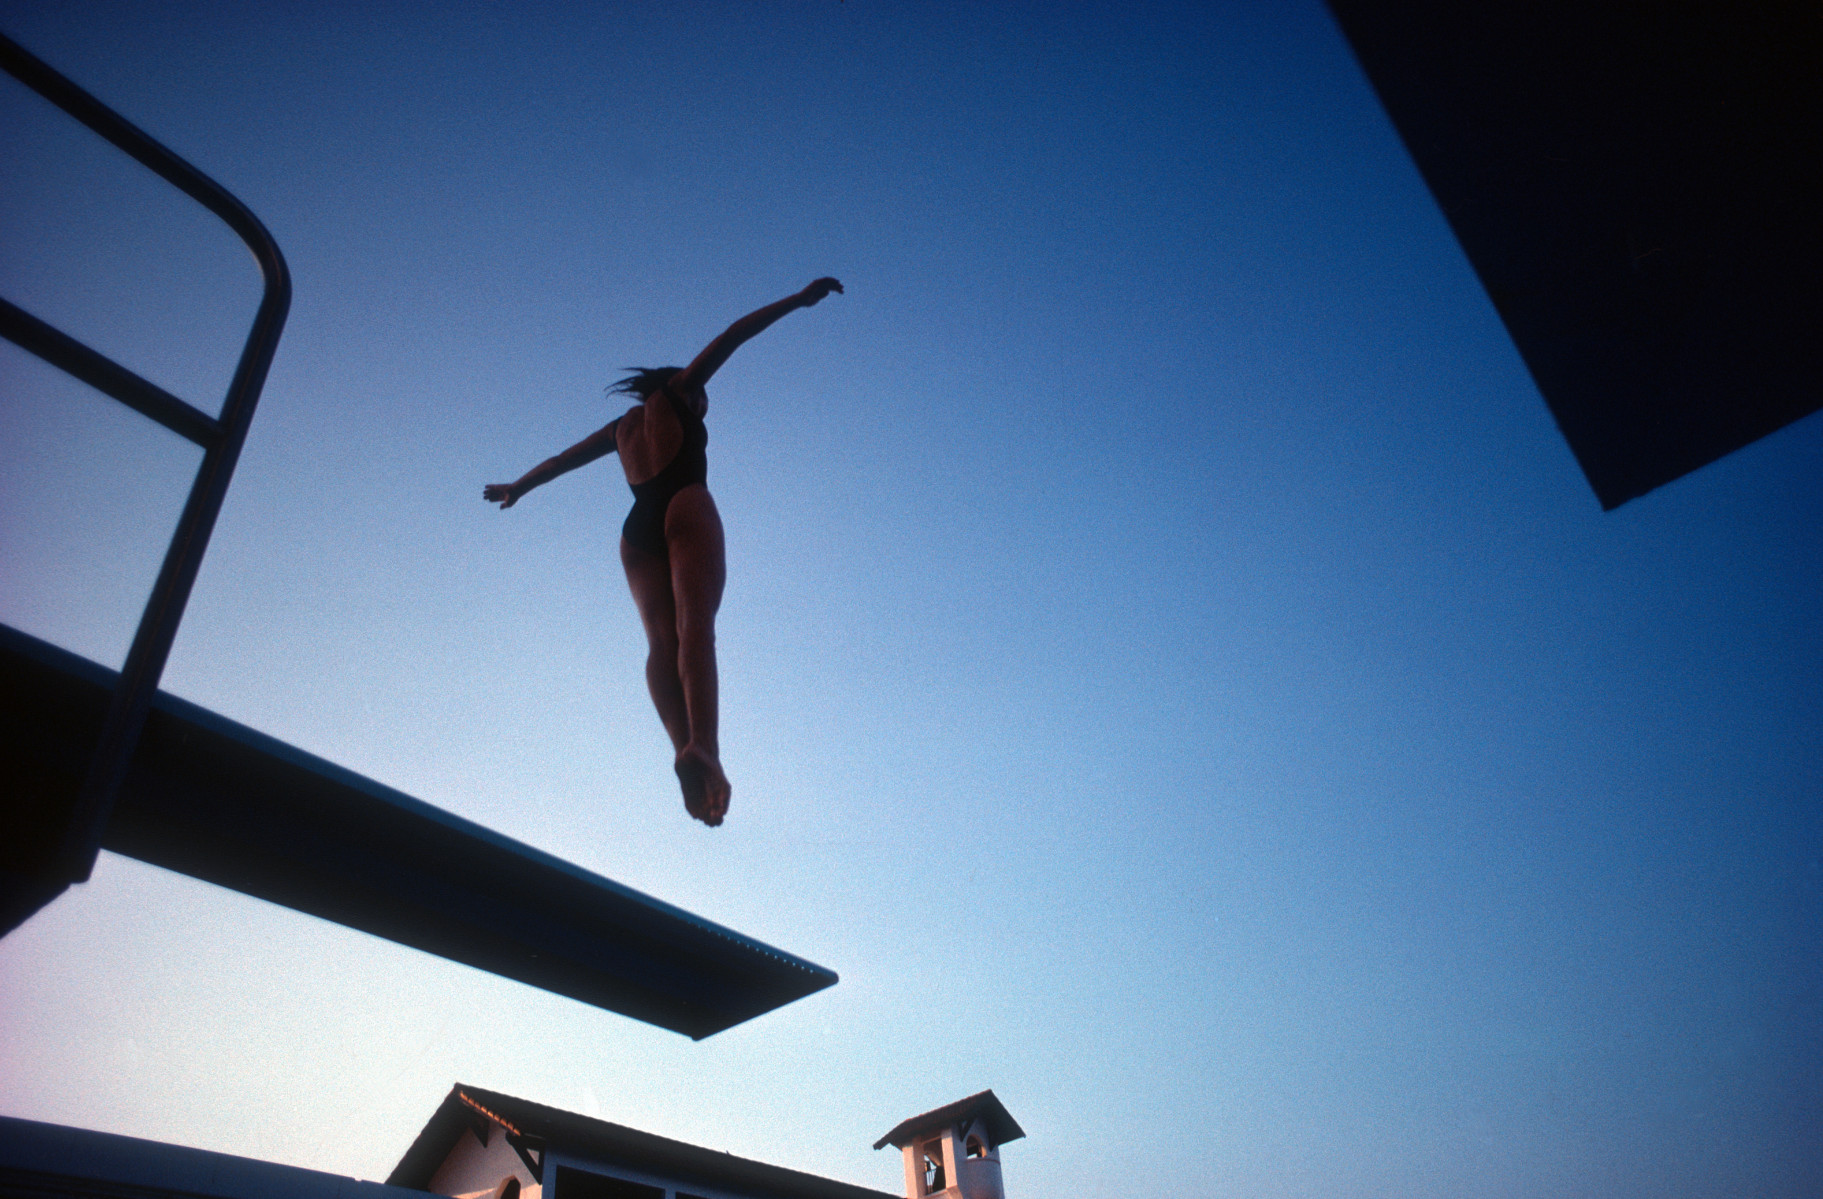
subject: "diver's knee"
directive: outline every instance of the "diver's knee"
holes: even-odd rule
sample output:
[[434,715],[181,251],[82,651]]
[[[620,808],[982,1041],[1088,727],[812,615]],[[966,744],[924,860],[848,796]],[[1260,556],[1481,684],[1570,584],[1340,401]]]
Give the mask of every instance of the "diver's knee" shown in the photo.
[[685,650],[706,651],[713,652],[716,638],[714,614],[693,615],[680,612],[678,620],[678,645]]
[[656,637],[649,637],[649,649],[647,663],[649,669],[662,667],[674,670],[681,646],[680,640],[675,637]]

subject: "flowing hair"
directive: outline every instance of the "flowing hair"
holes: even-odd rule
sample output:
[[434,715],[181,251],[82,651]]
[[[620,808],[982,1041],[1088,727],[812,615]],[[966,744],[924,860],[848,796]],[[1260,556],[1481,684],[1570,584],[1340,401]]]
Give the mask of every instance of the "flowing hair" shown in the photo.
[[667,384],[682,368],[674,366],[652,368],[631,367],[623,368],[627,373],[626,377],[608,386],[605,391],[610,395],[618,394],[636,397],[643,402]]

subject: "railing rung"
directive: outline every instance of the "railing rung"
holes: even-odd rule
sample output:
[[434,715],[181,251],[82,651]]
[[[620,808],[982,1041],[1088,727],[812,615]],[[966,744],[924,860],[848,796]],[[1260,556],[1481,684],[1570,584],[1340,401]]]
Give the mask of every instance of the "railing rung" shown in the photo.
[[218,421],[0,297],[0,334],[51,364],[208,450],[220,441],[223,431]]

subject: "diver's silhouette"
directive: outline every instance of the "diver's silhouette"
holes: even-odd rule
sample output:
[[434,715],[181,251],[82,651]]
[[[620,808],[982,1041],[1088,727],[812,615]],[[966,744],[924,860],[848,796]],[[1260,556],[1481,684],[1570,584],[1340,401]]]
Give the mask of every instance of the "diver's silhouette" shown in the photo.
[[635,499],[622,530],[620,557],[648,639],[647,683],[658,714],[676,749],[675,767],[689,814],[711,826],[723,822],[732,790],[719,760],[717,675],[713,627],[726,579],[723,527],[706,484],[706,383],[740,346],[794,309],[811,306],[843,286],[834,278],[821,278],[795,294],[746,315],[713,340],[687,367],[635,368],[609,391],[637,397],[641,402],[588,437],[532,469],[515,483],[484,486],[484,499],[508,509],[534,487],[610,453],[618,452]]

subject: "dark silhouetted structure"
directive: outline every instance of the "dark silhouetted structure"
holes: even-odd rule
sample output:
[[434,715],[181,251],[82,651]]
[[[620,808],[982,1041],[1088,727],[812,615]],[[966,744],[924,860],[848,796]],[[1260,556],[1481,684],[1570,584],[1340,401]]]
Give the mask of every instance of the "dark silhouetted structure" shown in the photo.
[[119,1135],[0,1116],[0,1195],[13,1199],[425,1199],[421,1192],[260,1160]]
[[1603,507],[1611,509],[1817,410],[1823,398],[1823,6],[1794,0],[1330,0],[1330,6],[1515,342]]

